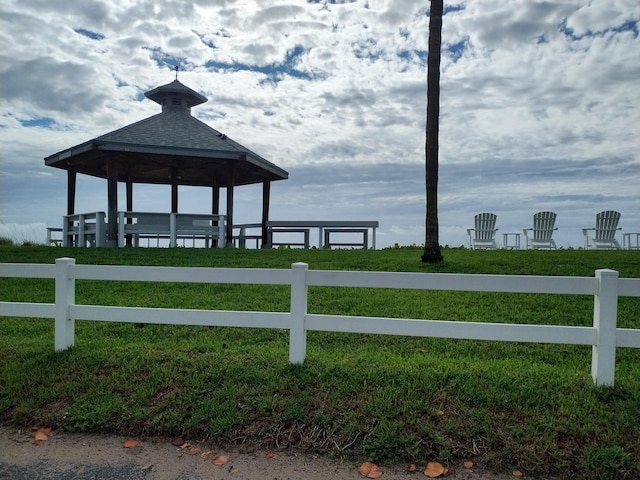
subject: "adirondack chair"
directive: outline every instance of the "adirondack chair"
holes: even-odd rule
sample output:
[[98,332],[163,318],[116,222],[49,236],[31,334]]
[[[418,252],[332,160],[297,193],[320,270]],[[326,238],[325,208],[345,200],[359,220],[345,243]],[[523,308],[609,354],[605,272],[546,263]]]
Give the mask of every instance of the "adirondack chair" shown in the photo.
[[526,240],[525,248],[529,249],[534,249],[538,248],[543,249],[557,249],[555,242],[552,238],[553,232],[558,229],[555,227],[556,213],[549,211],[541,211],[533,215],[533,228],[522,229]]
[[491,249],[492,248],[497,248],[495,240],[495,234],[498,229],[495,227],[497,216],[492,213],[481,213],[474,216],[475,228],[466,229],[469,236],[471,250],[472,249],[481,248]]
[[[618,224],[621,214],[616,211],[602,211],[596,215],[596,226],[593,228],[583,228],[582,231],[585,238],[585,249],[622,249],[615,237],[616,231],[621,229]],[[593,231],[592,235],[588,234]]]

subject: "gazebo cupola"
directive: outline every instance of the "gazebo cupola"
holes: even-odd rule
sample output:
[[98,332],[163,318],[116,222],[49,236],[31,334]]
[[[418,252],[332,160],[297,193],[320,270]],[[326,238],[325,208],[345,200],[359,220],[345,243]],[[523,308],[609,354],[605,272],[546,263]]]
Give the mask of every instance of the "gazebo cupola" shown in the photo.
[[208,101],[208,99],[202,95],[180,83],[177,79],[168,84],[160,86],[145,93],[145,97],[149,98],[162,106],[162,111],[169,109],[181,109],[190,112],[191,107],[199,105]]

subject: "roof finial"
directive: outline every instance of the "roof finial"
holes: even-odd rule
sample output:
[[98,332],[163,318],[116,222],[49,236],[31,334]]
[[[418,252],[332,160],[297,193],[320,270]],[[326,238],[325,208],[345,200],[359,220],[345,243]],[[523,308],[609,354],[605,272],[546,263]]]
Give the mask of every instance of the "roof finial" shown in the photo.
[[176,64],[174,68],[175,70],[175,78],[176,82],[178,80],[178,76],[179,66],[177,65]]

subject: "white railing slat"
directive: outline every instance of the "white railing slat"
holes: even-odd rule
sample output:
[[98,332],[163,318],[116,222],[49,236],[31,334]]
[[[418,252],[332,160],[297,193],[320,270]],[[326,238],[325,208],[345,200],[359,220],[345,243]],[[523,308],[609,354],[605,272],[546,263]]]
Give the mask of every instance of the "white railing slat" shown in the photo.
[[388,288],[430,290],[444,290],[490,292],[518,293],[567,294],[576,294],[593,295],[597,293],[598,281],[592,277],[555,277],[512,275],[478,275],[431,273],[373,272],[351,271],[311,270],[308,273],[307,285],[313,286],[359,287],[366,288]]
[[92,265],[74,265],[71,273],[75,279],[95,280],[126,281],[170,282],[185,283],[225,283],[248,284],[291,284],[291,269],[260,269],[248,268],[244,269],[230,268],[182,267],[134,266]]
[[55,275],[55,265],[51,264],[40,264],[18,263],[0,263],[0,277],[29,278],[49,278],[53,279]]
[[30,317],[37,318],[53,318],[55,314],[55,304],[49,303],[12,302],[0,302],[0,316]]
[[309,314],[307,318],[307,330],[354,333],[380,334],[391,335],[481,340],[589,345],[594,344],[597,332],[593,327],[511,324],[473,322],[367,317],[319,315]]
[[70,317],[75,320],[107,321],[118,322],[184,325],[217,326],[289,329],[289,314],[280,312],[227,311],[219,310],[181,309],[135,307],[124,307],[85,305],[72,305],[69,310]]

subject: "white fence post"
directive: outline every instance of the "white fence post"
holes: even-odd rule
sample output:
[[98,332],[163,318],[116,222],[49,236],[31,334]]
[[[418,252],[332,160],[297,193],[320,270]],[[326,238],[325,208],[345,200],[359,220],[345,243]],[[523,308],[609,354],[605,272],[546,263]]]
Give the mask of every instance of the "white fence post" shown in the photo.
[[592,364],[591,373],[596,386],[614,386],[615,372],[616,335],[618,292],[618,272],[610,269],[601,269],[594,272],[599,281],[598,293],[594,297],[594,310],[593,325],[596,330],[596,343],[592,348]]
[[75,328],[74,320],[69,318],[69,306],[75,303],[75,280],[71,278],[69,273],[71,265],[75,265],[75,258],[56,258],[55,282],[55,351],[61,351],[73,346],[74,342]]
[[289,362],[295,364],[303,364],[306,354],[306,325],[305,325],[307,310],[307,294],[306,275],[308,268],[308,264],[299,262],[292,264],[291,293],[291,307],[290,338],[290,347]]

